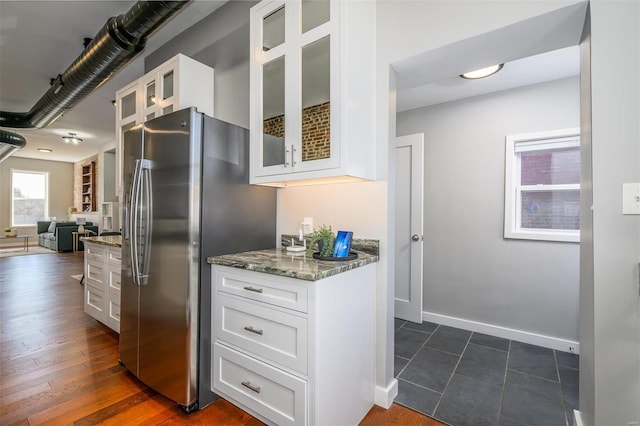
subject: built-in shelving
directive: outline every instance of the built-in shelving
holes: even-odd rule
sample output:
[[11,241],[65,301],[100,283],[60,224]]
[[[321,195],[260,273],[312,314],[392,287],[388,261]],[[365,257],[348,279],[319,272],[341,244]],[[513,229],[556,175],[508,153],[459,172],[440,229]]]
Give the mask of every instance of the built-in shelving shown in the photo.
[[101,216],[102,226],[101,231],[113,232],[114,231],[119,231],[118,220],[118,202],[105,202],[101,204]]
[[82,185],[81,208],[81,212],[92,212],[97,210],[96,203],[96,187],[95,166],[95,162],[91,162],[82,166]]

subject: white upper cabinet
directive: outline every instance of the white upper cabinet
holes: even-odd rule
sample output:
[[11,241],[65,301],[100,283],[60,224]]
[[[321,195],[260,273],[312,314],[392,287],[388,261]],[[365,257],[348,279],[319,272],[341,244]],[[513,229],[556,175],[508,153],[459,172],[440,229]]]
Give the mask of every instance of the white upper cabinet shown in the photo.
[[138,124],[177,110],[189,107],[196,107],[198,111],[213,117],[214,110],[214,70],[210,67],[181,54],[178,54],[138,79],[116,92],[116,191],[118,195],[122,195],[122,170],[123,140],[124,132]]
[[344,181],[375,178],[375,73],[374,2],[360,1],[300,0],[264,0],[251,9],[250,109],[251,119],[251,183],[279,186],[326,181]]

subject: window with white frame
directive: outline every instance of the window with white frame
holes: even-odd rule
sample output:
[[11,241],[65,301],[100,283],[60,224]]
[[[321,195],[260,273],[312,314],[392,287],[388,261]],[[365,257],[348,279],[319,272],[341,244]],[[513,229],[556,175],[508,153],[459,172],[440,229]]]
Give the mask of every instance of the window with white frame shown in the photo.
[[504,238],[579,242],[580,212],[580,140],[579,127],[531,134],[511,135],[506,136],[505,175],[505,221]]
[[48,190],[48,173],[44,172],[26,171],[15,170],[11,169],[11,191],[12,195],[11,202],[11,226],[35,226],[37,221],[47,217],[49,213]]

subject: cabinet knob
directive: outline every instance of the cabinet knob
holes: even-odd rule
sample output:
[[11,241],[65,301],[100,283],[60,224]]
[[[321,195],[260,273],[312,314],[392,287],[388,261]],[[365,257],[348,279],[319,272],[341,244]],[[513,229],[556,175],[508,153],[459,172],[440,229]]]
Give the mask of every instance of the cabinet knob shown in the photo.
[[411,239],[413,240],[411,241],[419,241],[420,239],[420,238],[417,234],[413,234],[415,235],[412,235]]

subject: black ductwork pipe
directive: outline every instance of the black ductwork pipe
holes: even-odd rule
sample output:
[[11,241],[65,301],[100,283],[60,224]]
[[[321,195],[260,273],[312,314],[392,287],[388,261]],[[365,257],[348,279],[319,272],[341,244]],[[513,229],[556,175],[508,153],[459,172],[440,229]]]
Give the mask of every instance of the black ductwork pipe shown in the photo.
[[24,137],[15,133],[6,131],[0,129],[0,163],[14,152],[22,148],[26,145],[26,141]]
[[[0,127],[21,128],[41,128],[49,125],[98,87],[105,82],[144,49],[147,38],[191,1],[139,1],[126,12],[114,18],[110,18],[76,60],[60,75],[52,83],[49,89],[28,112],[23,113],[0,111]],[[21,136],[7,132],[3,132],[14,135],[25,140]]]

